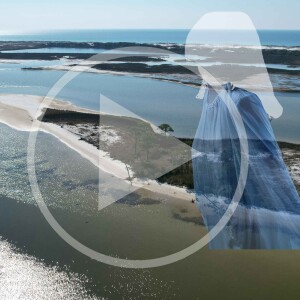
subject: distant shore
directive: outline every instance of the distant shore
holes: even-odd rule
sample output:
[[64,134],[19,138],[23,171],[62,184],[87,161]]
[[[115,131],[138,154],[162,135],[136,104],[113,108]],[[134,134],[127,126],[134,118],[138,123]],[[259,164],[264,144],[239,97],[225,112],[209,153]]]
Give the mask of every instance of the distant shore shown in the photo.
[[[192,63],[184,58],[185,49],[186,45],[171,43],[157,43],[153,44],[147,43],[115,42],[82,42],[24,41],[0,41],[0,62],[12,62],[36,60],[45,61],[51,61],[64,60],[64,64],[48,66],[30,67],[23,68],[24,71],[28,70],[33,71],[50,70],[63,71],[86,72],[103,74],[126,75],[149,78],[186,85],[193,87],[198,87],[202,84],[202,79],[198,72],[197,65],[203,63],[207,71],[215,72],[215,67],[214,63],[220,63],[226,66],[232,66],[232,62],[236,60],[235,51],[241,51],[243,58],[243,62],[250,65],[254,63],[251,72],[254,74],[260,74],[260,72],[265,72],[265,68],[257,65],[251,59],[253,56],[259,59],[261,51],[273,85],[273,90],[279,92],[300,92],[300,71],[298,67],[300,64],[300,47],[265,46],[263,47],[231,46],[217,47],[206,45],[198,45],[196,55],[199,56],[200,62]],[[91,62],[91,57],[96,54],[100,54],[97,59],[101,60],[101,53],[110,50],[115,54],[114,49],[122,54],[122,58],[112,58],[108,61],[104,62],[99,61],[95,62]],[[147,50],[140,50],[145,52],[130,53],[128,57],[126,52],[123,54],[117,49],[125,47],[152,47],[151,53]],[[55,49],[57,48],[65,49],[64,53],[43,52],[43,49]],[[182,55],[170,60],[167,56],[166,51],[175,55]],[[85,49],[87,51],[93,50],[95,53],[84,53]],[[236,65],[237,71],[240,65]],[[73,49],[69,53],[68,49]],[[192,49],[193,45],[188,46]],[[38,52],[29,52],[35,50]],[[213,52],[213,56],[209,54]],[[248,87],[240,86],[244,88]]]
[[[124,62],[116,63],[98,63],[100,62],[80,64],[82,62],[68,59],[65,64],[59,65],[40,67],[27,67],[22,69],[25,71],[38,71],[45,70],[62,71],[83,72],[99,74],[106,74],[124,76],[131,76],[147,78],[181,84],[197,88],[202,84],[202,78],[197,74],[197,68],[192,66],[185,68],[184,66],[167,64],[151,66],[141,62],[144,57],[142,57],[139,62],[128,62],[124,58]],[[298,73],[289,75],[289,84],[281,85],[281,77],[287,75],[285,70],[279,70],[271,69],[270,74],[271,78],[273,78],[273,84],[272,91],[279,92],[296,93],[300,93],[300,71],[291,71]],[[267,90],[270,88],[262,86],[258,90]],[[208,71],[214,67],[206,67]],[[248,86],[240,86],[244,88]],[[257,71],[259,74],[259,67]]]
[[[4,53],[1,51],[8,51],[23,50],[38,49],[52,48],[79,49],[93,49],[101,51],[106,50],[111,50],[123,47],[154,47],[158,49],[166,50],[178,54],[185,54],[185,45],[174,43],[145,43],[123,42],[81,42],[59,41],[0,41],[0,58],[5,58],[2,55],[8,58],[23,56],[25,60],[25,55],[30,53]],[[299,65],[299,59],[300,45],[296,47],[294,46],[261,46],[261,47],[242,46],[231,46],[217,47],[218,51],[226,58],[230,53],[226,51],[229,48],[235,49],[236,48],[241,48],[251,52],[254,51],[262,51],[264,57],[265,63],[295,65]],[[65,55],[61,53],[34,53],[44,55],[44,59],[59,55]],[[66,55],[80,55],[85,55],[84,59],[93,55],[89,53],[70,53]],[[213,45],[199,45],[203,47],[214,48]],[[191,45],[192,48],[195,45]]]

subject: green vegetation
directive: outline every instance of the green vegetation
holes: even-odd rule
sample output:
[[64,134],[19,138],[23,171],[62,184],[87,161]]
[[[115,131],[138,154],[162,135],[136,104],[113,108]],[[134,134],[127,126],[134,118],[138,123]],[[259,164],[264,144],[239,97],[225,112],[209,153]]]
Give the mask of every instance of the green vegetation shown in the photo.
[[[79,138],[85,141],[92,144],[96,147],[109,152],[111,157],[126,163],[128,175],[128,180],[132,181],[133,177],[144,178],[155,179],[162,183],[166,183],[178,186],[182,186],[192,189],[194,188],[193,171],[191,152],[191,148],[193,143],[193,139],[180,138],[180,139],[167,135],[158,134],[154,132],[149,123],[134,118],[105,115],[101,115],[101,121],[98,114],[94,114],[68,111],[61,111],[54,109],[47,109],[42,119],[43,122],[50,122],[55,123],[61,126],[67,125],[90,124],[94,130]],[[219,176],[229,176],[235,172],[233,163],[231,157],[232,141],[223,140],[221,149],[229,149],[222,151],[220,164],[215,172],[219,172]],[[122,140],[110,146],[100,142],[99,137],[95,137],[95,132],[100,125],[110,128],[115,129]],[[286,150],[292,151],[291,155],[284,155],[283,157],[287,166],[292,166],[299,156],[300,145],[293,144],[282,142],[278,142],[280,148]],[[263,152],[275,145],[258,142],[256,146],[257,150]],[[158,127],[165,132],[173,132],[173,128],[169,124],[163,123]],[[215,188],[207,176],[203,183],[208,191]],[[207,144],[203,145],[208,152],[216,152],[215,143]],[[221,193],[227,194],[232,192],[228,186],[219,187]],[[205,164],[210,164],[206,156],[203,156],[200,163]],[[295,184],[299,192],[299,185],[295,180]],[[238,140],[234,146],[238,147]],[[174,166],[180,166],[175,169]],[[222,170],[221,174],[218,170]]]
[[168,124],[164,123],[158,126],[158,127],[167,134],[168,133],[170,132],[174,132],[173,128]]

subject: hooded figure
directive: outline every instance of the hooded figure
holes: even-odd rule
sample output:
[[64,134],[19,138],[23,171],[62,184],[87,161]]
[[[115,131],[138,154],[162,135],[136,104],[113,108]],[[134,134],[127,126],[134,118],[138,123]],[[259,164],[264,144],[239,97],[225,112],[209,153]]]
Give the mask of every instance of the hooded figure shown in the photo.
[[186,58],[197,62],[199,73],[206,85],[202,114],[193,144],[193,171],[196,200],[208,231],[215,232],[210,238],[210,249],[300,249],[300,199],[284,163],[271,126],[270,117],[277,118],[282,114],[282,108],[274,95],[267,70],[263,60],[259,37],[249,17],[243,13],[212,13],[204,16],[194,27],[188,36],[186,48]]

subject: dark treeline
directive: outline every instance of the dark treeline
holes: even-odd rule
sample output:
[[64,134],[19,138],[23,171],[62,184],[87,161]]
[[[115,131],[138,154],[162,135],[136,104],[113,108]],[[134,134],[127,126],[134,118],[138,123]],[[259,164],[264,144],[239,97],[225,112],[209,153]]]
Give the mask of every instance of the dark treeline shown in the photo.
[[[50,48],[62,48],[95,49],[110,50],[123,47],[154,47],[159,50],[160,49],[170,51],[179,54],[185,54],[185,46],[177,44],[155,44],[155,45],[144,43],[120,42],[71,42],[67,41],[63,42],[59,41],[2,41],[0,44],[0,51],[35,49]],[[300,64],[300,50],[278,49],[271,48],[257,49],[250,49],[246,47],[242,47],[238,50],[239,55],[243,55],[243,61],[251,63],[251,58],[257,59],[257,51],[262,52],[265,63],[276,64],[286,64],[292,66],[296,66]],[[0,53],[0,58],[7,59],[50,59],[53,55],[59,58],[67,55],[72,57],[85,59],[92,56],[94,54],[76,53],[57,53],[53,54],[45,53],[41,56],[34,56],[33,53],[20,53],[16,56],[12,55],[18,53]],[[226,48],[214,49],[213,54],[209,55],[211,49],[197,47],[196,55],[208,56],[205,61],[214,61],[231,62],[236,61],[236,53],[226,51]],[[43,53],[36,53],[40,55]]]
[[61,110],[52,109],[48,108],[49,109],[45,110],[43,115],[41,115],[38,119],[44,122],[48,122],[62,124],[68,124],[73,125],[85,123],[94,124],[98,126],[99,126],[100,122],[100,119],[99,114],[86,113],[73,111]]
[[172,44],[165,46],[166,45],[155,44],[155,46],[151,44],[144,43],[124,42],[76,42],[62,41],[64,42],[56,41],[2,41],[0,44],[0,51],[18,50],[27,49],[57,48],[67,48],[90,49],[99,49],[110,50],[118,48],[127,47],[154,47],[160,49],[171,51],[175,53],[182,54],[184,53],[184,47],[181,45]]
[[167,64],[159,65],[152,65],[150,66],[146,64],[140,63],[106,63],[104,64],[99,64],[94,66],[95,69],[100,70],[110,71],[125,72],[139,73],[156,74],[164,73],[165,74],[196,74],[197,72],[196,66],[193,72],[191,67],[187,68],[177,65],[171,65]]
[[[157,180],[162,183],[168,183],[174,185],[180,186],[184,186],[190,189],[194,189],[193,173],[193,169],[192,162],[191,160],[158,178]],[[276,143],[269,141],[250,141],[256,144],[258,152],[268,151],[268,147],[276,147]],[[278,144],[279,148],[284,149],[290,149],[300,151],[300,144],[295,144],[284,142],[279,141]],[[216,145],[213,141],[209,147],[206,140],[202,142],[206,145],[208,151],[216,151]],[[222,156],[222,161],[226,163],[226,160],[230,159],[230,153],[223,151]],[[180,138],[181,141],[192,147],[193,143],[193,139]],[[227,141],[223,140],[221,149],[226,149],[226,145]],[[295,182],[298,192],[300,192],[300,187]],[[231,145],[229,144],[227,149],[231,149]],[[237,139],[236,143],[238,146],[239,142]],[[232,143],[228,139],[228,143]],[[285,160],[286,164],[289,162]]]

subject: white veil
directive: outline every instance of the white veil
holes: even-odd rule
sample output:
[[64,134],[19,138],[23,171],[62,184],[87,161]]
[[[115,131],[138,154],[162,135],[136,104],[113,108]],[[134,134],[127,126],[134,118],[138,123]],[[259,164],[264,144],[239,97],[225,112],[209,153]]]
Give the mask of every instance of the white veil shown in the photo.
[[[247,14],[240,12],[215,12],[206,14],[196,23],[188,35],[185,48],[185,54],[187,59],[195,62],[198,67],[199,74],[205,82],[215,87],[224,83],[230,82],[235,86],[246,89],[251,92],[256,93],[261,100],[264,108],[270,117],[277,118],[282,114],[282,107],[274,95],[272,86],[262,53],[262,48],[259,37],[254,25]],[[204,72],[203,68],[210,73],[211,77]]]
[[[196,62],[201,76],[208,86],[204,98],[201,119],[193,143],[193,171],[196,200],[211,238],[209,245],[213,249],[300,249],[300,205],[299,196],[283,160],[268,116],[279,117],[283,111],[275,96],[263,58],[258,35],[249,17],[242,13],[212,13],[206,15],[197,23],[189,34],[186,49],[187,58]],[[215,228],[220,228],[219,223],[223,225],[217,235],[213,235]],[[225,225],[223,220],[228,214],[230,218]]]

